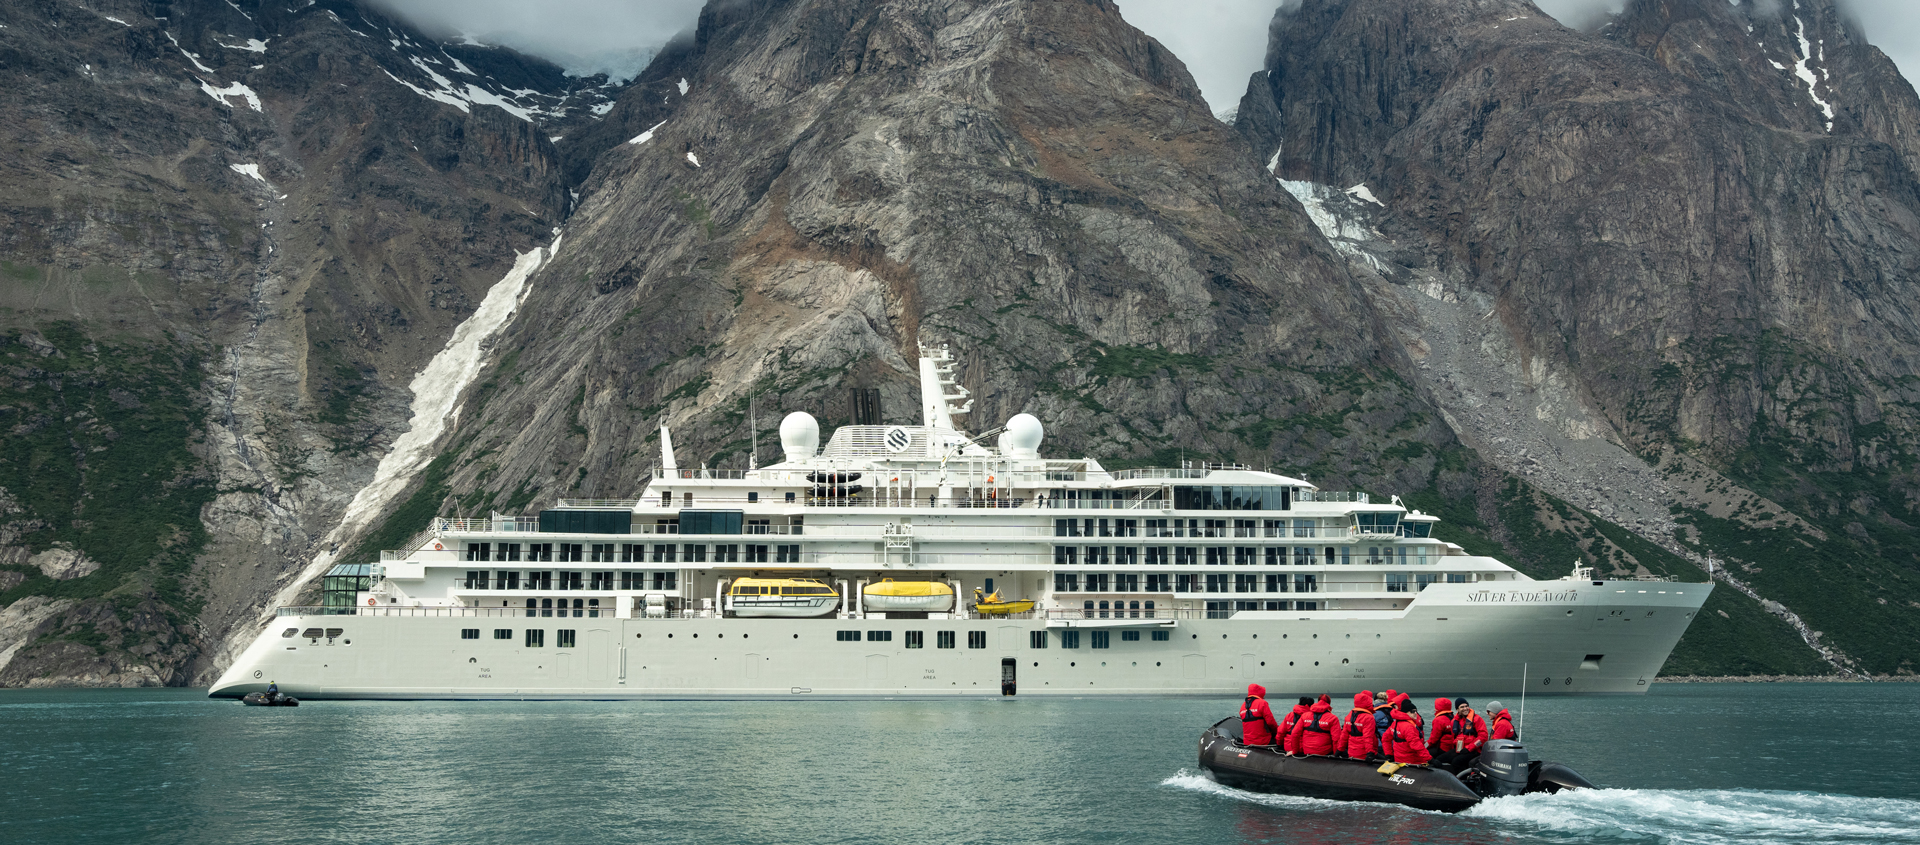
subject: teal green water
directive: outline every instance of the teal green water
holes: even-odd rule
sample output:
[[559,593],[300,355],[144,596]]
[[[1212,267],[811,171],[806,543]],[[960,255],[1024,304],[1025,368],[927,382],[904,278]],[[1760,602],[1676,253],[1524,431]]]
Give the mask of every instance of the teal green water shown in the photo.
[[314,702],[295,709],[248,708],[186,690],[0,691],[0,842],[269,843],[1185,843],[1875,843],[1920,843],[1920,738],[1904,723],[1920,711],[1920,684],[1752,685],[1658,685],[1645,697],[1528,700],[1528,744],[1540,756],[1569,763],[1605,789],[1588,793],[1495,800],[1460,815],[1242,793],[1212,784],[1194,766],[1197,735],[1237,702],[1193,699],[789,702]]

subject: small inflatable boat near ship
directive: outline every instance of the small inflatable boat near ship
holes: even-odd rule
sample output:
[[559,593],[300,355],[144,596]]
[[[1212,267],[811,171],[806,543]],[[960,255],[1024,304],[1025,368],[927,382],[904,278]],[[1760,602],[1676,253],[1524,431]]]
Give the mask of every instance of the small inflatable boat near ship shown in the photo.
[[1206,730],[1199,743],[1199,765],[1222,785],[1250,791],[1337,800],[1402,804],[1419,809],[1459,813],[1490,797],[1595,788],[1587,779],[1563,765],[1529,760],[1525,745],[1511,740],[1489,741],[1474,766],[1459,776],[1438,768],[1414,765],[1390,766],[1343,758],[1289,756],[1275,746],[1243,746],[1240,719],[1231,716]]
[[241,699],[242,703],[247,706],[290,707],[297,707],[299,703],[298,699],[283,694],[270,698],[265,692],[254,692],[246,695]]

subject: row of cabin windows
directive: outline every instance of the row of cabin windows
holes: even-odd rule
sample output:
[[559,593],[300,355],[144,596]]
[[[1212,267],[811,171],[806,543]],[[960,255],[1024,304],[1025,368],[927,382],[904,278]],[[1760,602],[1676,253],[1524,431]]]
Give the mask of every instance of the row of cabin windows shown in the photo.
[[[1187,519],[1166,518],[1144,520],[1145,537],[1191,537],[1198,538],[1255,537],[1278,538],[1282,537],[1315,538],[1324,530],[1327,536],[1339,536],[1346,520],[1309,518],[1289,519]],[[1117,518],[1055,519],[1054,535],[1065,537],[1141,537],[1142,520]]]
[[1205,603],[1206,617],[1212,619],[1220,619],[1229,618],[1234,612],[1243,610],[1252,611],[1262,610],[1273,611],[1316,611],[1321,609],[1322,603],[1318,601],[1255,601],[1239,600],[1237,601],[1209,601]]
[[[556,647],[564,649],[576,648],[577,644],[577,631],[570,629],[561,629],[556,631]],[[524,634],[524,647],[545,647],[545,633],[544,629],[525,629]],[[493,640],[513,640],[513,629],[493,629]],[[462,629],[462,640],[479,640],[481,629]]]
[[1173,565],[1177,566],[1208,565],[1272,566],[1347,565],[1428,565],[1431,561],[1429,545],[1413,546],[1372,546],[1363,548],[1351,546],[1328,547],[1292,546],[1239,547],[1221,546],[1196,547],[1182,546],[1053,546],[1053,564],[1057,567],[1088,565]]
[[[1319,592],[1318,573],[1195,573],[1191,572],[1145,573],[1144,582],[1140,573],[1087,573],[1055,572],[1054,577],[1054,593],[1150,592],[1207,593],[1242,592]],[[1387,592],[1404,592],[1392,588],[1393,578],[1389,575]],[[1431,582],[1430,576],[1422,575],[1421,587]]]
[[506,571],[469,570],[465,572],[464,589],[531,590],[670,590],[677,589],[677,572],[671,571],[589,571]]
[[[887,630],[868,630],[864,632],[857,630],[838,630],[836,634],[836,640],[842,642],[892,642],[894,632]],[[936,647],[942,649],[952,649],[956,647],[956,631],[936,631]],[[916,649],[925,647],[924,631],[905,631],[905,648]],[[970,631],[967,635],[967,647],[971,649],[986,649],[986,633],[982,631]]]
[[[1140,573],[1085,573],[1055,572],[1054,577],[1054,593],[1090,592],[1094,593],[1175,592],[1186,593],[1319,592],[1317,573],[1145,573],[1144,588]],[[1470,583],[1471,573],[1385,573],[1384,592],[1417,592],[1434,583]]]
[[[1076,649],[1081,647],[1081,631],[1067,629],[1059,630],[1060,647],[1064,649]],[[1105,649],[1110,647],[1112,632],[1096,630],[1087,632],[1090,647],[1094,649]],[[1030,635],[1030,648],[1042,649],[1047,647],[1047,631],[1032,631]],[[1150,630],[1152,642],[1170,642],[1170,632],[1165,630]],[[1122,642],[1137,641],[1141,640],[1141,632],[1136,630],[1119,631]]]
[[676,544],[468,543],[465,550],[466,561],[493,561],[637,563],[707,562],[710,551],[714,562],[800,562],[799,545],[727,544]]

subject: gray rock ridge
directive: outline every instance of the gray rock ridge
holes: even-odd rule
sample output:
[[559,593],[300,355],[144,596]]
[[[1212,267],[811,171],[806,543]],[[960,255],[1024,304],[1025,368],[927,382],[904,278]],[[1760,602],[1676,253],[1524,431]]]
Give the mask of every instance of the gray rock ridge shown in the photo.
[[[1594,35],[1565,29],[1522,1],[1457,2],[1308,1],[1278,15],[1267,69],[1252,79],[1235,128],[1274,162],[1277,176],[1342,188],[1365,183],[1383,204],[1370,222],[1376,242],[1345,251],[1372,257],[1384,275],[1418,290],[1450,290],[1490,330],[1455,336],[1507,347],[1492,355],[1530,391],[1555,387],[1575,414],[1483,425],[1459,371],[1424,367],[1419,381],[1468,440],[1509,473],[1541,475],[1516,449],[1487,449],[1493,439],[1550,441],[1576,415],[1641,464],[1620,476],[1601,458],[1567,460],[1573,477],[1634,482],[1634,492],[1659,491],[1685,527],[1645,514],[1629,520],[1654,541],[1749,545],[1731,526],[1794,532],[1814,553],[1796,585],[1784,572],[1740,575],[1752,588],[1792,606],[1870,671],[1911,671],[1920,639],[1909,576],[1918,566],[1910,469],[1920,431],[1910,411],[1917,341],[1912,284],[1920,197],[1913,161],[1914,91],[1829,0],[1800,0],[1771,17],[1709,0],[1639,0]],[[1718,549],[1760,570],[1766,550]],[[1733,515],[1741,502],[1764,502],[1758,514]]]
[[[618,143],[597,161],[558,258],[541,272],[490,373],[469,398],[450,442],[448,485],[468,513],[576,496],[630,496],[658,460],[657,425],[671,423],[682,464],[745,465],[748,396],[755,396],[765,424],[786,410],[810,410],[832,424],[851,384],[881,387],[890,418],[906,419],[913,407],[915,342],[953,342],[978,398],[970,425],[982,430],[1021,410],[1041,414],[1060,448],[1138,462],[1175,461],[1180,448],[1310,473],[1335,486],[1364,476],[1396,490],[1429,486],[1432,460],[1386,471],[1365,464],[1358,433],[1305,423],[1316,414],[1368,413],[1383,429],[1402,422],[1431,443],[1458,445],[1393,374],[1404,362],[1359,281],[1239,138],[1212,117],[1180,62],[1102,3],[812,1],[712,6],[703,16],[688,94],[644,144]],[[1334,372],[1356,376],[1336,390]]]
[[[4,482],[22,508],[0,532],[5,543],[44,557],[63,542],[100,568],[71,578],[84,596],[25,642],[0,635],[0,650],[15,650],[0,685],[206,682],[215,669],[210,646],[250,623],[259,604],[306,561],[407,419],[408,380],[524,249],[548,240],[571,202],[550,133],[620,93],[602,80],[567,79],[552,65],[504,50],[439,44],[374,9],[351,3],[281,4],[180,0],[171,3],[19,6],[8,10],[0,43],[9,154],[0,156],[0,269],[9,425],[70,426],[84,448],[69,501],[35,484]],[[173,444],[188,451],[180,475],[149,494],[198,512],[117,516],[147,533],[116,537],[68,520],[77,502],[105,502],[108,479],[152,465],[151,441],[127,435],[159,423],[183,426]],[[24,562],[0,565],[0,604],[12,607],[50,589],[53,578]],[[144,537],[157,541],[155,557],[129,557]],[[178,383],[182,407],[153,392]],[[24,471],[24,452],[0,460]]]

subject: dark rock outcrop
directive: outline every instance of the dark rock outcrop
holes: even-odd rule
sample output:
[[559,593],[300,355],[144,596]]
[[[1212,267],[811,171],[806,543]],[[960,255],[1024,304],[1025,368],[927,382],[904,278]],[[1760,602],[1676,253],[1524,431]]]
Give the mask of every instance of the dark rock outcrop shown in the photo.
[[[1276,18],[1268,71],[1253,80],[1239,126],[1258,151],[1277,155],[1277,175],[1338,186],[1366,184],[1385,206],[1376,223],[1382,236],[1490,301],[1519,358],[1573,375],[1575,391],[1627,447],[1657,461],[1676,480],[1717,472],[1805,519],[1805,528],[1783,528],[1769,518],[1730,522],[1702,501],[1674,501],[1696,547],[1734,557],[1764,555],[1735,525],[1778,531],[1806,544],[1750,577],[1878,672],[1893,671],[1916,659],[1920,624],[1911,611],[1920,545],[1909,526],[1919,506],[1912,469],[1920,455],[1920,419],[1913,414],[1920,350],[1914,278],[1920,249],[1920,189],[1913,143],[1920,98],[1828,0],[1776,4],[1778,12],[1713,0],[1637,0],[1595,35],[1566,30],[1523,0],[1310,0]],[[1850,540],[1840,513],[1865,517]]]

